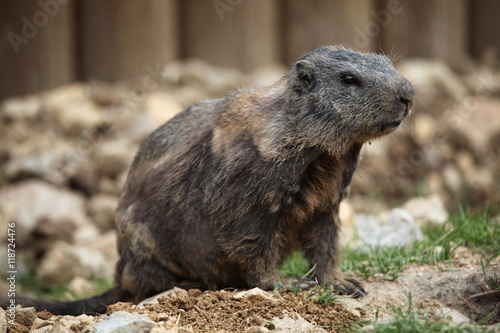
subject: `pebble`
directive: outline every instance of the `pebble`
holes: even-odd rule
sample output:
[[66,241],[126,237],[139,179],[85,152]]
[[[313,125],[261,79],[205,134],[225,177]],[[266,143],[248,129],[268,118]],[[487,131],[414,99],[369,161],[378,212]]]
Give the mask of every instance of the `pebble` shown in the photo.
[[356,215],[355,222],[359,238],[356,246],[402,246],[407,245],[417,240],[423,239],[423,235],[419,225],[415,221],[408,211],[400,208],[397,208],[390,211],[382,212],[377,216],[360,214]]
[[448,217],[448,213],[442,200],[440,196],[436,194],[426,197],[419,197],[413,198],[403,204],[402,208],[408,211],[415,220],[420,226],[424,226],[428,224],[442,224],[447,221]]
[[111,314],[107,319],[100,323],[95,324],[96,333],[141,333],[141,332],[148,333],[155,327],[158,325],[150,319],[149,319],[147,315],[133,315],[127,312],[122,311],[118,311]]

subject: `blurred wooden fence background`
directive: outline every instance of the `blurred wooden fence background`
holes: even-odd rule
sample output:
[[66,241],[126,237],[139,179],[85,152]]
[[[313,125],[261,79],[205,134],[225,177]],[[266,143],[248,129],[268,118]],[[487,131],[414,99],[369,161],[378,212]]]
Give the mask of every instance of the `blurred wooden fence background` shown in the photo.
[[0,0],[0,99],[10,96],[35,92],[78,80],[96,79],[113,81],[146,74],[146,67],[154,68],[176,59],[196,57],[217,65],[230,66],[246,71],[277,62],[289,64],[303,53],[323,45],[342,43],[346,46],[362,50],[401,54],[405,57],[439,58],[459,67],[464,59],[478,58],[489,49],[500,50],[500,0],[236,0]]

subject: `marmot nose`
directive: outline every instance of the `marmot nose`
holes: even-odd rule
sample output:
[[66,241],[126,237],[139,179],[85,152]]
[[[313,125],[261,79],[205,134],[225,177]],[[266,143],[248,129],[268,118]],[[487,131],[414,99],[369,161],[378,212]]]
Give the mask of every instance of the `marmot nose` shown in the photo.
[[409,97],[409,98],[404,96],[400,96],[399,100],[401,100],[399,101],[407,106],[407,108],[411,108],[412,102],[413,102],[413,98]]
[[404,117],[408,116],[411,112],[412,107],[413,103],[413,97],[405,96],[406,95],[402,95],[399,97],[399,101],[406,106],[403,114],[403,118]]

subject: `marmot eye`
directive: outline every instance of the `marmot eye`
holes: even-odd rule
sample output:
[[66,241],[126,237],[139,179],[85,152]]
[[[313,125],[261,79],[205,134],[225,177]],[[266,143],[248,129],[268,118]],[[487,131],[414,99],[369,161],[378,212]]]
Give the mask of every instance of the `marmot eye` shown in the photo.
[[359,86],[361,85],[361,81],[358,78],[351,74],[345,73],[341,75],[340,78],[344,84],[351,85],[355,85]]

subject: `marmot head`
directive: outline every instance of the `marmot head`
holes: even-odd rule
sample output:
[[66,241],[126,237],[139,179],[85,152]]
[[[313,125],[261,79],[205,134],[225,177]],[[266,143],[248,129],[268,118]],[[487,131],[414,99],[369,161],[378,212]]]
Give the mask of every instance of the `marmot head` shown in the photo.
[[288,116],[292,123],[290,128],[304,145],[321,148],[337,153],[350,143],[361,143],[388,134],[395,130],[410,113],[413,104],[414,90],[408,80],[396,71],[390,59],[381,55],[361,53],[338,47],[323,47],[304,55],[295,63],[287,74],[289,86],[295,92],[292,103],[296,105]]

